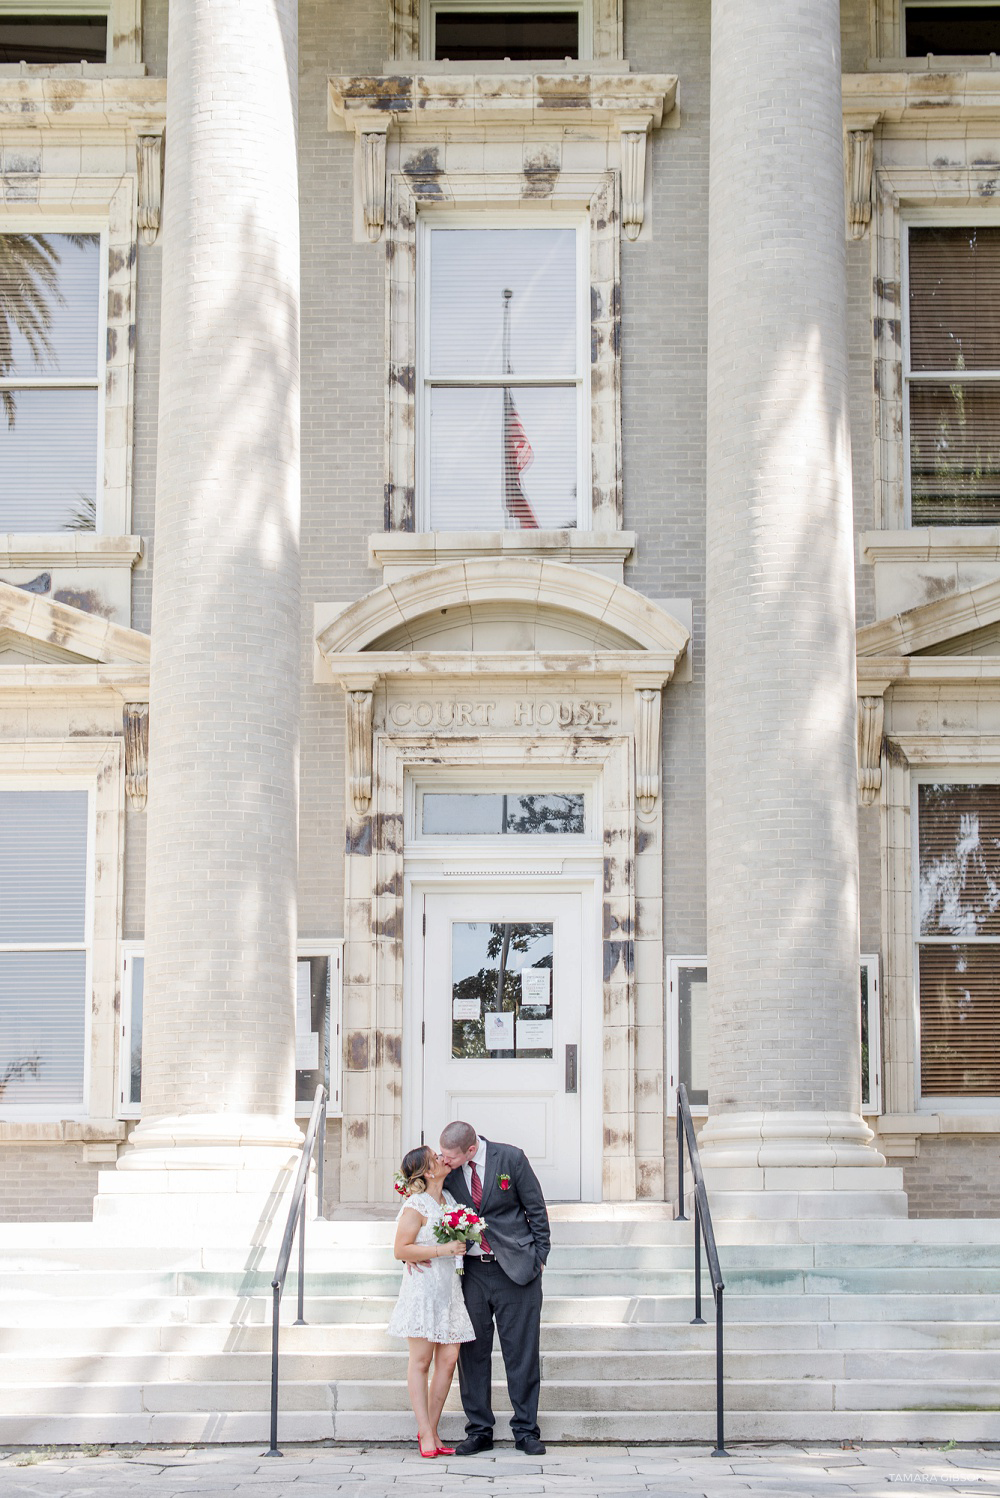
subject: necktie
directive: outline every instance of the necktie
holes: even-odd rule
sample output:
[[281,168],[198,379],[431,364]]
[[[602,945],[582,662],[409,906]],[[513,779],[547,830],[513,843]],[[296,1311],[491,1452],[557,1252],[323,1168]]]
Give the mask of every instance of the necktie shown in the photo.
[[[471,1179],[471,1198],[474,1207],[478,1214],[481,1206],[483,1192],[482,1183],[479,1177],[475,1161],[470,1161]],[[480,1244],[483,1255],[491,1252],[487,1239],[483,1237]]]

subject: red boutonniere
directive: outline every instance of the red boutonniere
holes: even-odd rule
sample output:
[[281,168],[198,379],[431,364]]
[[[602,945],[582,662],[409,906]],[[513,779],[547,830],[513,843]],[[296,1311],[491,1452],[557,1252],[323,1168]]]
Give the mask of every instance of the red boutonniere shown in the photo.
[[502,1174],[498,1174],[497,1179],[500,1190],[505,1191],[509,1190],[511,1185],[510,1175],[504,1173]]

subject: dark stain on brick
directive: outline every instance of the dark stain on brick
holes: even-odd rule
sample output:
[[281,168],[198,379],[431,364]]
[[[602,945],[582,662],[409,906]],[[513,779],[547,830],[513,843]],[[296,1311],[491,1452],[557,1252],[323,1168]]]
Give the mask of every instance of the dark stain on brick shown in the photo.
[[117,347],[117,330],[110,326],[107,330],[107,361],[110,365],[114,357]]
[[402,506],[401,504],[399,530],[408,533],[413,533],[415,529],[415,498],[413,486],[406,486],[402,491]]
[[889,764],[898,768],[907,767],[908,763],[907,757],[897,742],[888,736],[883,738],[883,752]]
[[369,1059],[369,1045],[367,1031],[356,1031],[348,1034],[345,1038],[345,1058],[348,1069],[356,1071],[364,1071],[368,1069]]
[[384,1051],[385,1063],[397,1069],[401,1066],[401,1037],[396,1033],[385,1035]]
[[360,76],[347,81],[343,93],[345,99],[355,98],[362,99],[366,107],[379,111],[412,112],[412,77],[404,75],[379,75],[375,76]]
[[597,321],[603,316],[603,299],[598,288],[592,285],[590,289],[591,305],[591,317],[593,323]]
[[437,177],[441,176],[440,155],[438,147],[433,147],[420,151],[409,157],[402,163],[402,170],[405,176],[428,176]]
[[51,573],[44,572],[28,582],[13,585],[24,591],[39,595],[48,593],[51,589],[52,579]]
[[620,282],[614,282],[612,288],[612,294],[611,313],[614,318],[620,318],[621,314],[621,286]]
[[403,890],[403,879],[401,870],[397,870],[388,879],[377,885],[375,892],[376,896],[387,895],[401,897]]
[[610,938],[616,933],[620,933],[630,937],[633,933],[633,922],[630,916],[621,919],[613,914],[608,904],[603,906],[603,922],[604,928],[603,932],[605,939]]
[[128,347],[131,352],[134,352],[136,345],[136,327],[135,323],[130,323],[128,327]]
[[53,600],[73,608],[108,619],[113,617],[114,609],[104,603],[99,594],[94,590],[78,591],[70,589],[60,589],[53,594]]
[[372,849],[372,828],[371,819],[366,817],[362,819],[349,819],[346,826],[345,835],[345,851],[348,856],[356,856],[367,857],[371,855]]
[[369,1132],[369,1124],[367,1118],[360,1118],[352,1118],[348,1124],[348,1135],[352,1140],[361,1142],[367,1139]]
[[374,935],[385,939],[397,941],[402,939],[403,931],[403,913],[400,906],[376,924]]
[[605,857],[603,861],[603,893],[609,894],[614,886],[615,862],[612,858]]
[[386,533],[392,532],[393,527],[392,523],[393,517],[393,506],[392,501],[393,497],[394,487],[391,483],[384,484],[384,505],[383,528]]
[[613,353],[616,357],[620,354],[621,346],[621,320],[619,316],[613,319],[611,327],[611,345]]
[[381,852],[402,852],[403,820],[401,813],[377,813],[375,823],[374,847]]
[[638,833],[637,844],[637,850],[640,854],[645,852],[655,841],[655,836],[653,833],[640,829]]
[[599,328],[592,326],[591,331],[591,361],[593,365],[598,362],[603,342],[603,338]]
[[621,967],[627,975],[631,975],[634,969],[634,943],[630,940],[615,941],[606,939],[603,944],[603,974],[605,983],[610,981],[615,972]]
[[889,302],[892,306],[898,306],[900,302],[900,287],[898,282],[879,277],[875,277],[873,281],[873,290],[876,297],[883,301]]
[[412,396],[415,391],[415,370],[412,364],[392,367],[390,371],[390,384],[396,384],[408,395]]

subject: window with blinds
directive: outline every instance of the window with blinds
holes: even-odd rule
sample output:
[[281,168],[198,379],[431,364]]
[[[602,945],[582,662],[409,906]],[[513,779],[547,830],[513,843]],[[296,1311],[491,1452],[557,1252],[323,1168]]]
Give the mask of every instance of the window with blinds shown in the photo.
[[420,387],[425,525],[434,530],[566,529],[579,526],[584,483],[584,363],[581,346],[580,232],[569,226],[546,228],[427,228],[421,243],[425,254]]
[[1000,227],[910,226],[908,236],[908,327],[905,374],[907,405],[911,519],[913,525],[995,524],[1000,516]]
[[98,433],[103,329],[100,320],[100,236],[96,234],[28,233],[0,235],[0,532],[43,532],[96,529],[99,449]]
[[918,967],[921,1092],[922,1097],[1000,1097],[1000,784],[925,784],[918,787]]
[[0,790],[0,1115],[30,1111],[58,1116],[62,1110],[80,1111],[83,1107],[88,955],[87,926],[88,797],[86,791]]

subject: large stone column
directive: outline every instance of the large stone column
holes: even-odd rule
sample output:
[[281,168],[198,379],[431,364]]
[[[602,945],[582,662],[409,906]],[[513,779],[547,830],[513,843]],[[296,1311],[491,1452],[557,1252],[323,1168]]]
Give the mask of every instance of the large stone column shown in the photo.
[[847,392],[839,0],[713,0],[709,251],[707,665],[707,815],[711,1037],[710,1118],[702,1137],[707,1164],[742,1166],[881,1164],[860,1115],[858,877],[857,873],[853,536]]
[[120,1167],[273,1166],[300,1137],[293,1117],[300,598],[299,565],[299,262],[297,175],[297,25],[295,0],[170,0],[161,360],[153,598],[142,1118]]

